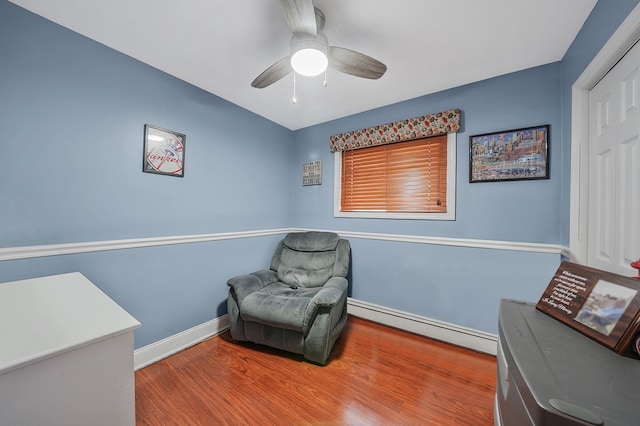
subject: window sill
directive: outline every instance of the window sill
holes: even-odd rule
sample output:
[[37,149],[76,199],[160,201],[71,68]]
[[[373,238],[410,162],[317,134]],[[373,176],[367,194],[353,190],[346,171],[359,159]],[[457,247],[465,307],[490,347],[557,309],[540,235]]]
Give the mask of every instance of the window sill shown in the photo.
[[430,220],[451,221],[455,221],[455,212],[439,213],[399,213],[381,212],[371,211],[349,212],[334,211],[334,217],[349,218],[380,219],[396,219],[419,220]]

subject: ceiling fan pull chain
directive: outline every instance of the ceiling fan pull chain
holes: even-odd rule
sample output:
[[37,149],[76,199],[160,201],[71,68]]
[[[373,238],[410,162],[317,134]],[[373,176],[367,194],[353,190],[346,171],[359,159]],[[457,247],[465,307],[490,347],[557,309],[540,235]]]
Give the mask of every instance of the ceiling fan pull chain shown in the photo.
[[293,76],[293,100],[292,98],[293,104],[295,104],[297,103],[296,94],[296,74],[294,71]]
[[[327,66],[324,71],[324,80],[323,87],[327,87],[327,78],[328,66]],[[328,47],[326,46],[325,45],[324,53],[327,58],[329,57]],[[322,27],[324,27],[324,21],[322,24]]]

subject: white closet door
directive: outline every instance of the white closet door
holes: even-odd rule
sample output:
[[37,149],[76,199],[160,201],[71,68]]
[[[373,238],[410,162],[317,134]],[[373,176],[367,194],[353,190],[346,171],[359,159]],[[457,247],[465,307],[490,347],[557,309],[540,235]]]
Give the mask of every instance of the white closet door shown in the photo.
[[636,271],[628,264],[640,257],[640,71],[640,44],[636,44],[622,59],[590,92],[589,143],[589,187],[588,264],[597,268],[625,275],[635,275]]

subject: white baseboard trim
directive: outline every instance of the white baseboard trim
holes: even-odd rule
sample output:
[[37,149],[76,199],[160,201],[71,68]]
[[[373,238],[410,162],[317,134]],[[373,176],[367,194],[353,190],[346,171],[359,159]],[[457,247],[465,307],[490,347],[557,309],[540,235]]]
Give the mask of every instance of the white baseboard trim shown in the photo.
[[141,348],[134,350],[134,369],[137,370],[163,359],[196,344],[210,337],[226,331],[229,327],[228,315],[227,314],[209,321]]
[[348,313],[355,316],[409,332],[488,354],[496,355],[498,336],[496,335],[465,327],[444,322],[366,302],[350,298],[348,298]]
[[[400,311],[351,298],[348,298],[348,314],[402,330],[492,355],[497,355],[497,336],[492,334]],[[138,370],[172,355],[196,344],[208,338],[226,331],[230,327],[227,314],[138,349],[134,350],[134,369]]]

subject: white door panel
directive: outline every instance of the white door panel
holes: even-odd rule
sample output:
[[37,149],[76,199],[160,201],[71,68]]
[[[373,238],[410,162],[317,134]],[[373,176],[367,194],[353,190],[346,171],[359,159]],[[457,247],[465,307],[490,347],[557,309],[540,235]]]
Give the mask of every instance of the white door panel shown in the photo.
[[621,194],[619,218],[621,225],[622,237],[619,239],[620,263],[619,267],[628,268],[631,262],[637,260],[640,256],[640,194],[640,139],[637,135],[631,139],[624,142],[620,148],[620,166],[619,174],[621,182],[620,194]]
[[590,109],[589,172],[589,213],[587,263],[592,266],[625,275],[635,275],[635,270],[628,264],[640,257],[640,175],[638,171],[640,163],[640,47],[636,45],[591,91],[589,105]]

